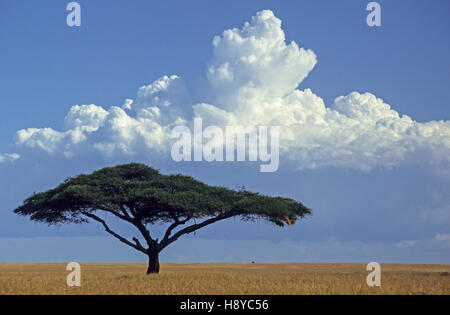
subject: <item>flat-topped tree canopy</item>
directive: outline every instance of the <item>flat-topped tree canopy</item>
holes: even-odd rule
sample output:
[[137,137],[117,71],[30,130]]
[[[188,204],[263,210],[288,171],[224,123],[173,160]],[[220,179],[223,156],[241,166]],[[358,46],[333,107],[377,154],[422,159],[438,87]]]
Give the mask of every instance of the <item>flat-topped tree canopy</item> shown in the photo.
[[[263,219],[279,226],[292,225],[299,219],[311,214],[311,211],[300,202],[287,198],[267,196],[245,190],[234,190],[223,187],[211,186],[185,175],[165,175],[154,169],[143,164],[132,163],[100,169],[88,175],[83,174],[66,180],[54,189],[34,194],[23,202],[14,212],[21,215],[28,216],[33,220],[49,224],[70,223],[84,223],[91,219],[101,223],[107,232],[128,245],[148,255],[151,260],[156,260],[159,252],[182,235],[190,233],[215,222],[232,217],[239,217],[244,220],[254,220]],[[133,238],[134,243],[112,231],[104,220],[98,214],[109,213],[135,226],[146,241],[147,247],[142,246],[137,238]],[[147,226],[157,223],[165,223],[170,224],[161,241],[152,238]],[[175,232],[177,228],[191,221],[195,222]],[[159,268],[159,262],[155,268]]]

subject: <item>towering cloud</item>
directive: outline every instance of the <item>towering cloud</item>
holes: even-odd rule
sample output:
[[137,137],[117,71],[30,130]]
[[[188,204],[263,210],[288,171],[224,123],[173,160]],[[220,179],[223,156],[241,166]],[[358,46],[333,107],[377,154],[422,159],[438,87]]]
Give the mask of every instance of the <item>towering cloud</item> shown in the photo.
[[[202,117],[204,125],[251,125],[280,126],[281,163],[285,160],[291,160],[298,169],[333,166],[369,170],[376,167],[389,168],[396,166],[425,163],[448,167],[450,160],[450,121],[435,121],[420,123],[405,115],[400,115],[381,99],[369,93],[353,92],[346,96],[340,96],[329,106],[309,89],[301,90],[298,85],[310,74],[317,61],[313,51],[301,48],[294,42],[286,43],[280,20],[271,11],[267,10],[258,13],[240,29],[227,30],[213,40],[213,54],[205,74],[207,83],[202,103],[192,104],[188,90],[180,77],[175,75],[163,77],[146,86],[139,88],[136,100],[127,99],[122,107],[114,106],[108,109],[93,105],[72,106],[64,121],[65,130],[59,131],[50,128],[18,130],[12,146],[19,155],[33,154],[44,154],[68,156],[78,156],[87,152],[109,156],[122,155],[137,157],[166,154],[170,159],[171,129],[177,125],[191,125],[193,116]],[[0,156],[0,163],[17,159],[18,155],[4,154]]]

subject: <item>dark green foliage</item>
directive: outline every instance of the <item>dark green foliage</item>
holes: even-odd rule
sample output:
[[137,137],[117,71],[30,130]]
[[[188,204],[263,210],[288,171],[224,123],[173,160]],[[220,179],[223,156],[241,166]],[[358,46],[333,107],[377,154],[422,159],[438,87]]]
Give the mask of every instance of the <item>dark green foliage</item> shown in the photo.
[[133,163],[99,170],[89,175],[81,175],[68,179],[54,189],[32,195],[18,208],[14,212],[18,214],[30,216],[32,220],[44,222],[49,224],[71,222],[84,222],[82,211],[93,212],[102,210],[123,215],[125,211],[130,212],[144,223],[170,222],[177,218],[181,220],[189,218],[194,219],[210,217],[223,213],[250,219],[264,218],[278,225],[293,224],[298,219],[311,213],[309,209],[292,199],[277,197],[270,197],[244,190],[236,191],[221,187],[210,186],[188,176],[178,175],[164,175],[146,165]]

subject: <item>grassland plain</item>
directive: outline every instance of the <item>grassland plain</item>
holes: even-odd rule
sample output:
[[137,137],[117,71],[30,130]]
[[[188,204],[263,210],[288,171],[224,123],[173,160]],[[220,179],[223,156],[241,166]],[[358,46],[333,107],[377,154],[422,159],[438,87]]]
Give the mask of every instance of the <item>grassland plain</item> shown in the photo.
[[367,272],[366,264],[332,263],[292,263],[278,264],[256,263],[252,264],[202,263],[162,263],[160,275],[145,275],[146,264],[140,263],[81,263],[81,287],[67,287],[66,282],[67,272],[65,263],[2,263],[0,267],[0,294],[152,294],[187,294],[191,295],[206,294],[258,295],[313,294],[433,294],[450,295],[450,265],[404,264],[381,264],[382,272],[382,287],[368,287],[366,283]]

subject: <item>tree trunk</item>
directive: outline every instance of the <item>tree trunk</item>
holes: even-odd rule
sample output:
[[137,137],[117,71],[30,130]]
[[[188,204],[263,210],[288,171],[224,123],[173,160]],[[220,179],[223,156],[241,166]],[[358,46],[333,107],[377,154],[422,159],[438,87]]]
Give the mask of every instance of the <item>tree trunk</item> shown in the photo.
[[149,274],[158,274],[160,269],[159,258],[159,254],[157,249],[152,249],[154,250],[150,250],[148,254],[149,260],[147,272],[147,276]]

